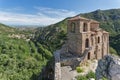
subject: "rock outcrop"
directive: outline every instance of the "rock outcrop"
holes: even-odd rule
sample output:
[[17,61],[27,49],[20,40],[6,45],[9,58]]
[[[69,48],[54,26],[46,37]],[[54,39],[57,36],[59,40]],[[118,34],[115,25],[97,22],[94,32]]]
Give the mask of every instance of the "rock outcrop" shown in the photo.
[[104,59],[99,60],[97,69],[96,70],[96,76],[97,80],[102,80],[100,79],[107,78],[109,80],[120,80],[120,58],[115,56],[108,55],[103,58]]

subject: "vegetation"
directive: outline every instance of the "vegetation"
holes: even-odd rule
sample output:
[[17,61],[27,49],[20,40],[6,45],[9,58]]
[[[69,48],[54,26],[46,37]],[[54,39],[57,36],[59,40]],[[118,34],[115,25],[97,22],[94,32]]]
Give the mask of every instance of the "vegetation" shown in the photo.
[[77,80],[89,80],[90,78],[94,78],[95,80],[95,73],[91,71],[89,72],[88,73],[88,74],[82,76],[82,75],[77,77]]
[[13,34],[16,35],[20,36],[19,35],[21,34],[26,36],[24,37],[28,37],[30,33],[31,32],[26,33],[28,32],[18,31],[17,29],[13,28],[10,27],[2,24],[0,24],[0,79],[3,80],[37,80],[42,68],[44,67],[42,66],[45,66],[47,62],[52,56],[51,52],[46,49],[40,44],[34,44],[34,42],[30,41],[26,41],[25,39],[27,38],[23,39],[23,38],[12,37],[8,36]]
[[48,27],[41,28],[37,28],[37,31],[35,33],[35,38],[33,40],[34,42],[38,42],[43,45],[44,45],[45,48],[52,52],[56,50],[57,49],[61,48],[61,46],[65,43],[67,31],[66,23],[67,25],[67,19],[64,20],[56,24],[48,26]]
[[116,55],[117,55],[117,53],[115,49],[111,47],[109,49],[111,54]]
[[[110,37],[110,46],[112,46],[117,52],[119,56],[120,54],[120,34],[118,34],[118,35]],[[114,50],[114,52],[115,52],[115,51]]]
[[83,72],[84,70],[80,67],[76,67],[76,71],[79,73]]
[[107,78],[103,77],[102,80],[109,80]]

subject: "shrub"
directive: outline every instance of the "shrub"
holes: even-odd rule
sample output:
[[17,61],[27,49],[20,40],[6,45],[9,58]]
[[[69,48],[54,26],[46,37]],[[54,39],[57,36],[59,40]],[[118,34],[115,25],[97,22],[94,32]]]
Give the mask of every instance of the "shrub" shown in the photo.
[[77,72],[80,73],[84,71],[81,67],[76,67]]
[[[89,80],[90,78],[94,78],[95,80],[95,73],[91,71],[89,72],[88,73],[88,74],[82,76],[82,75],[77,77],[77,80]],[[107,79],[103,79],[101,80],[105,80]]]
[[103,77],[102,80],[109,80],[107,78]]
[[85,76],[89,79],[90,78],[95,78],[95,73],[92,71],[88,72],[89,73]]
[[110,49],[110,53],[113,54],[118,55],[115,49],[111,47],[108,49]]
[[87,76],[79,76],[78,75],[77,80],[89,80],[85,77]]

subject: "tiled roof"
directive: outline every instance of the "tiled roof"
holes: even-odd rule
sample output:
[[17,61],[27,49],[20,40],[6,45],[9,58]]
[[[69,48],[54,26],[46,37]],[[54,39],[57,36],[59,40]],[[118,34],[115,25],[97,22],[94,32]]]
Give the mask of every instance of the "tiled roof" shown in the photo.
[[82,20],[80,19],[85,20],[90,20],[88,19],[80,16],[76,16],[69,19],[70,20]]
[[86,20],[91,22],[92,23],[99,23],[99,22],[92,19],[88,19],[80,16],[77,16],[73,17],[67,20]]

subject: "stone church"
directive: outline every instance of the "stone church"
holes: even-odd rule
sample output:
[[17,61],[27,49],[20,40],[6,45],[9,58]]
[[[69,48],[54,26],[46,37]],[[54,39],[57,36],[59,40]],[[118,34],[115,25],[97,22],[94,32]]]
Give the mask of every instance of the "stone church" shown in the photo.
[[[78,16],[68,19],[67,30],[67,39],[65,43],[60,50],[55,51],[54,54],[55,63],[54,72],[54,80],[67,80],[62,78],[65,78],[66,73],[63,66],[69,66],[73,69],[72,70],[76,69],[76,67],[83,63],[84,63],[88,60],[96,59],[98,60],[102,58],[109,53],[109,33],[103,30],[99,27],[99,22],[94,20],[85,18]],[[73,77],[74,76],[70,76],[69,78]],[[70,71],[68,70],[68,74]],[[67,67],[67,69],[69,68]],[[68,80],[68,77],[67,78]]]
[[69,52],[76,55],[81,56],[84,54],[85,49],[89,48],[90,47],[92,48],[88,53],[86,57],[85,56],[85,60],[94,59],[101,59],[103,56],[108,54],[109,52],[109,33],[103,30],[99,27],[99,22],[94,20],[85,18],[78,16],[71,18],[68,20],[67,29],[67,34],[68,40],[67,42],[68,46],[67,44],[68,52]]

